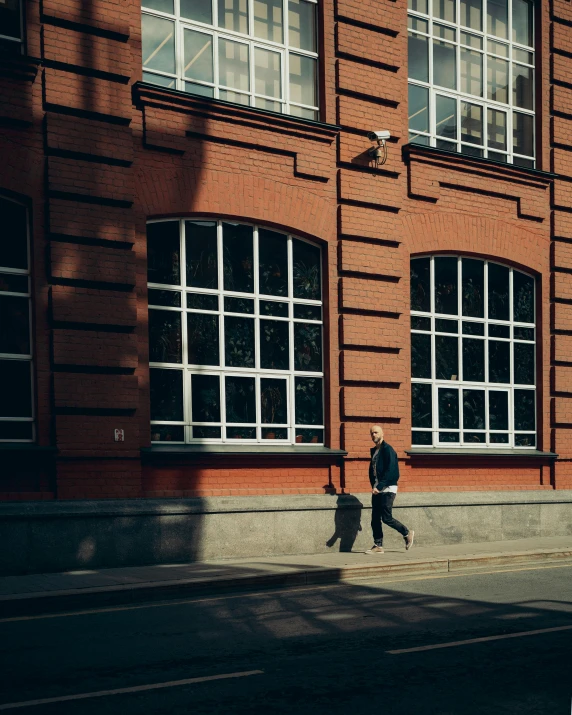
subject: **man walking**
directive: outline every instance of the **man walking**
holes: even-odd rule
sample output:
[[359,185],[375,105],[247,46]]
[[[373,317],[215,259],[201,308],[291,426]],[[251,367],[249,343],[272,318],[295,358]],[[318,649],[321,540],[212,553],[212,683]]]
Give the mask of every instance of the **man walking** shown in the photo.
[[406,551],[413,545],[414,531],[409,529],[392,516],[392,509],[398,487],[399,473],[398,457],[395,451],[384,439],[383,428],[379,425],[372,425],[370,429],[371,438],[375,445],[371,450],[371,460],[369,472],[369,477],[372,488],[372,515],[371,524],[373,533],[374,545],[364,553],[371,554],[384,554],[382,522],[399,532],[404,538]]

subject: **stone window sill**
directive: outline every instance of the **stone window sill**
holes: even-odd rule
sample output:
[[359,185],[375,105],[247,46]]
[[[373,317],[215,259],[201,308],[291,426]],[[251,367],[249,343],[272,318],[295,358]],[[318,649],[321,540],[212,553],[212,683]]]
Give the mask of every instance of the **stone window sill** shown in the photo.
[[494,450],[490,449],[460,448],[451,449],[443,448],[412,448],[404,452],[410,457],[457,457],[504,458],[517,458],[534,459],[555,460],[559,456],[555,453],[529,449],[498,449]]

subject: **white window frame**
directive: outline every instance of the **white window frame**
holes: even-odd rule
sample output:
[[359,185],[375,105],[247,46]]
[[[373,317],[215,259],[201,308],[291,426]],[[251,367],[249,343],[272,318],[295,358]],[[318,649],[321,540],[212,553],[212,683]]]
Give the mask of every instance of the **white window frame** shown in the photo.
[[31,423],[32,435],[30,439],[0,438],[0,443],[34,443],[36,438],[35,412],[34,368],[33,359],[32,303],[31,284],[31,248],[29,218],[28,208],[21,202],[0,194],[1,200],[11,202],[24,207],[26,214],[27,269],[22,269],[0,266],[0,274],[5,274],[26,277],[28,288],[26,292],[1,291],[0,296],[10,296],[28,299],[28,321],[30,354],[21,354],[0,352],[0,360],[7,360],[24,361],[30,364],[30,379],[31,417],[0,417],[0,422],[13,422]]
[[[175,291],[181,294],[181,308],[149,305],[149,310],[166,310],[181,313],[181,337],[182,363],[149,362],[150,368],[175,369],[183,372],[183,421],[150,420],[152,426],[171,425],[184,427],[184,442],[169,441],[169,444],[180,443],[211,443],[296,445],[296,430],[320,430],[325,438],[325,424],[315,425],[304,425],[295,422],[295,378],[302,377],[316,378],[322,381],[322,414],[325,419],[324,349],[325,341],[324,335],[322,249],[318,244],[285,232],[276,231],[287,237],[289,275],[288,296],[278,296],[260,293],[258,270],[258,229],[266,227],[247,222],[195,217],[191,218],[151,220],[147,224],[152,224],[179,221],[180,257],[180,286],[148,282],[148,289]],[[195,288],[186,285],[186,258],[185,221],[198,222],[217,222],[218,289]],[[223,254],[223,223],[239,223],[253,228],[254,258],[253,272],[254,280],[254,289],[252,293],[235,292],[224,289],[223,262],[219,259]],[[233,439],[226,436],[227,431],[224,380],[226,376],[255,377],[255,396],[256,424],[232,423],[232,427],[256,428],[256,439]],[[188,339],[186,313],[200,313],[219,316],[219,366],[194,365],[188,362]],[[309,244],[320,251],[322,300],[293,298],[293,239]],[[225,367],[224,314],[254,320],[255,368]],[[273,427],[287,429],[287,439],[270,439],[262,437],[262,431],[271,427],[261,421],[260,396],[260,382],[262,378],[283,379],[287,381],[287,413],[290,421]],[[289,370],[265,369],[259,366],[259,322],[265,319],[280,321],[289,324]],[[220,404],[221,422],[192,422],[191,374],[219,376]],[[294,327],[296,323],[314,324],[322,327],[322,370],[318,372],[294,370]],[[186,308],[186,293],[216,295],[218,300],[218,311]],[[224,307],[224,296],[253,300],[255,309],[253,314],[225,312]],[[271,301],[288,304],[288,317],[260,315],[259,301]],[[321,307],[322,320],[299,319],[294,317],[294,305],[303,305]],[[221,427],[221,438],[192,438],[192,426]],[[165,444],[165,441],[151,440],[155,444]],[[323,445],[323,440],[313,444]]]
[[[535,68],[535,48],[512,41],[512,2],[508,1],[508,39],[500,38],[487,32],[487,0],[482,0],[483,31],[474,30],[461,25],[460,0],[455,0],[457,22],[454,23],[434,17],[431,12],[424,14],[410,9],[407,16],[428,22],[428,32],[408,29],[408,32],[426,38],[428,42],[428,64],[429,82],[408,78],[408,84],[426,88],[429,92],[429,132],[409,130],[409,141],[415,143],[415,137],[426,137],[429,146],[435,147],[440,140],[450,141],[452,149],[462,153],[461,140],[461,101],[481,106],[483,110],[483,141],[481,145],[464,142],[463,146],[481,149],[483,158],[489,158],[489,152],[506,155],[508,163],[518,163],[518,159],[532,163],[532,168],[536,165],[534,156],[519,154],[514,151],[514,112],[533,117],[533,130],[532,145],[534,153],[536,146],[536,129],[534,120],[536,103]],[[433,40],[444,42],[455,47],[457,91],[433,84]],[[481,97],[461,91],[461,51],[463,47],[471,51],[480,53],[482,57],[482,82],[483,96]],[[438,136],[436,126],[436,95],[457,99],[457,139],[453,141]],[[487,99],[488,69],[488,56],[506,61],[508,65],[508,103]],[[513,68],[514,64],[532,69],[533,110],[529,110],[516,106],[513,101]],[[488,149],[487,108],[502,111],[506,116],[507,151],[492,148]],[[456,32],[456,41],[445,40],[433,34],[433,24],[444,26]],[[461,32],[480,37],[482,42],[482,50],[461,44]],[[508,53],[506,57],[488,51],[488,40],[507,46]],[[519,50],[532,54],[533,60],[532,65],[512,58]],[[429,10],[432,5],[432,0],[428,0]],[[496,157],[491,157],[495,162],[500,160]],[[534,34],[534,15],[533,17],[533,36]]]
[[[221,90],[241,95],[248,99],[247,106],[256,107],[256,98],[276,103],[281,106],[281,113],[302,116],[304,112],[313,113],[315,119],[319,119],[319,52],[313,52],[295,47],[289,45],[288,0],[282,0],[283,43],[258,38],[254,34],[254,0],[247,0],[249,32],[243,33],[218,27],[218,0],[212,0],[212,25],[181,17],[180,12],[180,0],[174,0],[174,15],[146,8],[143,1],[142,14],[175,22],[175,75],[143,67],[143,74],[149,73],[173,81],[169,88],[185,91],[185,83],[200,85],[213,90],[213,98],[220,99]],[[249,91],[238,90],[219,83],[218,39],[224,39],[245,44],[249,47]],[[213,83],[184,77],[184,32],[186,28],[212,36],[213,66]],[[290,54],[313,59],[316,63],[316,106],[290,101],[289,66]],[[279,99],[255,92],[254,61],[254,53],[256,48],[279,53],[281,58],[281,85],[282,97]],[[316,34],[318,29],[318,0],[304,0],[316,7]],[[318,47],[318,37],[316,37],[316,47]]]
[[[529,274],[497,261],[454,254],[440,254],[429,256],[413,256],[410,260],[430,258],[431,311],[427,312],[411,310],[409,315],[427,318],[431,321],[430,332],[411,328],[411,334],[431,335],[431,378],[411,377],[411,383],[431,385],[432,403],[432,428],[412,427],[412,432],[432,432],[431,445],[411,444],[415,448],[438,448],[535,449],[538,436],[538,422],[536,392],[537,371],[536,348],[538,338],[536,320],[536,280]],[[488,318],[488,268],[484,272],[484,319],[462,315],[462,258],[482,261],[485,265],[498,264],[509,270],[509,321]],[[457,316],[435,312],[435,258],[453,257],[457,259],[457,287],[458,311]],[[485,442],[464,442],[463,407],[463,390],[485,391],[485,430],[469,429],[465,432],[485,433]],[[513,320],[513,277],[515,270],[534,280],[533,304],[535,308],[535,323],[526,323]],[[436,378],[436,360],[435,339],[437,335],[456,337],[458,342],[458,362],[459,374],[457,380],[445,380]],[[463,380],[462,337],[484,341],[485,380],[481,382]],[[504,443],[490,441],[488,395],[490,391],[508,392],[508,430],[493,430],[495,434],[508,434],[508,441]],[[510,359],[510,383],[489,382],[489,363],[488,346],[489,338],[508,343]],[[515,342],[534,346],[534,386],[514,382],[514,346]],[[458,390],[459,412],[459,429],[439,428],[438,388]],[[528,390],[534,393],[534,430],[514,430],[514,390]],[[457,334],[437,331],[435,321],[439,319],[456,321],[459,327]],[[484,336],[463,333],[462,322],[484,324]],[[534,330],[534,342],[514,338],[514,328],[528,328]],[[489,325],[509,326],[509,339],[489,335]],[[535,446],[515,445],[515,436],[520,435],[530,435],[535,432]],[[440,441],[439,432],[459,433],[459,442]]]

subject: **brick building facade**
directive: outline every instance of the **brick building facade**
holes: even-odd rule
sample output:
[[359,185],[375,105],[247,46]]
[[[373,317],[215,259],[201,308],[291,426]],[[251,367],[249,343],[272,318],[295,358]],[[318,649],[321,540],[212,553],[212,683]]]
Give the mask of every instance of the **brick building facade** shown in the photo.
[[[0,368],[4,406],[0,411],[0,499],[25,500],[317,494],[367,491],[368,424],[381,422],[402,463],[402,491],[416,492],[572,489],[572,8],[568,0],[546,0],[534,7],[514,2],[506,13],[515,27],[522,19],[534,39],[526,41],[516,30],[489,55],[491,36],[503,38],[501,3],[486,10],[496,24],[470,26],[465,3],[410,6],[410,38],[433,45],[431,78],[408,74],[408,7],[404,0],[320,0],[317,8],[317,42],[301,39],[308,17],[289,16],[290,45],[255,28],[271,3],[237,3],[237,17],[254,13],[254,25],[230,27],[233,3],[218,3],[218,18],[184,19],[183,2],[149,1],[146,15],[173,28],[163,39],[155,25],[142,37],[142,6],[129,0],[28,0],[23,7],[21,35],[2,40],[0,87],[2,243],[30,240],[29,261],[0,248],[4,315]],[[274,241],[290,281],[264,290],[265,241]],[[208,233],[219,283],[194,283],[191,274],[206,277],[208,260],[194,257],[194,237]],[[199,344],[193,360],[185,353],[213,327],[228,356],[222,368]],[[224,313],[255,347],[252,357],[229,358],[240,338],[220,332]],[[447,50],[457,52],[460,88],[435,74]],[[427,99],[425,128],[408,106],[408,76]],[[373,130],[389,130],[386,163],[375,162],[367,134]],[[484,89],[468,110],[467,59],[470,53]],[[222,69],[244,34],[244,77],[231,85],[240,68]],[[534,66],[516,65],[491,89],[505,50]],[[303,286],[300,265],[321,271],[321,294]],[[168,251],[188,279],[160,278]],[[470,271],[474,270],[480,308],[464,308]],[[263,341],[280,344],[279,333],[289,344],[290,357],[284,365]],[[237,390],[243,417],[230,427],[231,388]],[[225,406],[204,403],[206,373]],[[13,330],[27,330],[26,301],[30,302],[30,344],[12,340]],[[176,63],[156,64],[175,33]],[[412,414],[412,388],[416,401],[429,394],[429,412]],[[482,331],[480,340],[446,335],[461,328]],[[216,80],[204,59],[217,41]],[[285,310],[284,323],[264,319],[262,311]],[[259,84],[259,67],[282,62],[273,81],[269,68]],[[467,385],[471,349],[476,350],[476,377]],[[324,405],[305,417],[305,400],[322,401]],[[286,4],[271,6],[279,29]],[[486,114],[487,142],[474,112]],[[445,102],[454,103],[453,114],[438,120]],[[174,312],[150,310],[150,291],[159,305]],[[506,378],[493,373],[506,357]],[[13,282],[29,276],[30,292]],[[208,312],[205,295],[221,302]],[[532,126],[534,142],[518,132]],[[8,0],[9,12],[19,12],[19,2]],[[421,290],[428,303],[411,304]],[[445,307],[453,293],[460,308]],[[469,36],[483,51],[468,50]],[[272,99],[272,82],[284,81]],[[412,334],[411,309],[420,332]]]

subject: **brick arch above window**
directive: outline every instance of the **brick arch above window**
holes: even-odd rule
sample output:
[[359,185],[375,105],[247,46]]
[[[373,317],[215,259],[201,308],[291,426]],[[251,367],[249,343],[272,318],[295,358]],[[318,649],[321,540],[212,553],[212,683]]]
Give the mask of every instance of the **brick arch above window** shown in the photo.
[[137,184],[140,204],[144,209],[145,216],[190,216],[195,215],[225,217],[272,226],[315,241],[334,242],[337,236],[336,205],[329,198],[296,186],[258,177],[244,173],[239,177],[224,171],[204,170],[177,170],[173,169],[137,175]]

